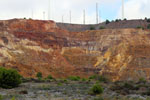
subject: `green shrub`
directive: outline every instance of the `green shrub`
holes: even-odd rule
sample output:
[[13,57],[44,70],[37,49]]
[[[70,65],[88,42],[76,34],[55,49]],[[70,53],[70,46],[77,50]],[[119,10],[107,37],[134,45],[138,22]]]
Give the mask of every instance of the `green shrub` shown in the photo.
[[95,86],[94,84],[92,88],[91,88],[89,93],[93,95],[102,94],[103,93],[103,89],[101,85],[99,84],[95,84]]
[[107,82],[108,81],[107,78],[103,77],[105,76],[99,75],[93,75],[88,78],[91,79],[97,80],[101,82]]
[[10,99],[12,100],[16,100],[14,96]]
[[1,94],[0,96],[0,100],[3,100],[3,96]]
[[108,20],[106,20],[106,24],[109,24],[111,22]]
[[115,22],[117,22],[121,21],[121,19],[116,19]]
[[66,79],[62,80],[65,82],[63,83],[68,83],[68,80]]
[[0,67],[0,87],[8,89],[11,88],[18,87],[19,83],[20,85],[22,81],[21,79],[21,75],[19,75],[19,74],[16,70],[12,69],[6,69],[2,67]]
[[80,77],[78,76],[72,76],[68,77],[69,80],[74,81],[79,81],[80,79]]
[[125,21],[128,19],[124,18],[124,22]]
[[42,78],[42,73],[40,72],[38,72],[36,76],[40,81]]
[[139,81],[140,83],[144,83],[145,84],[146,83],[146,79],[144,78],[140,78]]
[[96,77],[96,75],[93,75],[88,78],[90,79],[95,79]]
[[105,27],[104,26],[100,26],[99,30],[100,29],[105,29]]
[[86,78],[82,78],[83,83],[84,81],[88,81],[87,80]]
[[47,79],[53,80],[51,79],[55,79],[50,75],[49,76],[48,74]]
[[134,90],[135,90],[134,84],[129,82],[125,82],[122,87],[125,89]]
[[138,26],[135,28],[140,29],[142,28],[142,26]]
[[148,24],[150,21],[150,17],[149,19],[147,19]]
[[115,22],[119,22],[118,18],[117,20],[116,18]]
[[147,29],[150,29],[150,24],[148,24],[147,27]]
[[95,27],[91,26],[90,29],[91,30],[95,30]]
[[107,82],[107,80],[104,76],[100,75],[98,78],[98,81],[103,82]]

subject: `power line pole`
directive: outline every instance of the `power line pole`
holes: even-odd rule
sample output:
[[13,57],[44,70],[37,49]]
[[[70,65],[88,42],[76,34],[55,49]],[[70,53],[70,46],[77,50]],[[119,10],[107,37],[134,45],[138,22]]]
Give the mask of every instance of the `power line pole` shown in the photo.
[[85,24],[85,8],[83,11],[83,24]]
[[101,23],[101,11],[99,9],[99,23]]
[[70,23],[71,25],[71,21],[72,17],[71,19],[72,15],[71,17],[71,10],[70,13]]
[[98,24],[98,3],[96,3],[96,24]]
[[50,20],[50,0],[48,2],[48,20]]
[[62,23],[64,23],[64,16],[62,14]]
[[45,12],[43,12],[43,20],[45,20]]
[[124,18],[124,0],[122,0],[122,21]]
[[33,8],[32,10],[32,20],[33,18]]

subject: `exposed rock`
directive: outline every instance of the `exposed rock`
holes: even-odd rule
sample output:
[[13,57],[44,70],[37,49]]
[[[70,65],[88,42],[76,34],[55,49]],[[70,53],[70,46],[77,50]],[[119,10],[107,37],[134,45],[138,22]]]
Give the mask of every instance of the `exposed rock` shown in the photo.
[[5,67],[17,69],[23,77],[35,77],[37,72],[42,72],[44,77],[48,76],[50,73],[54,77],[61,77],[76,76],[87,77],[93,74],[99,73],[107,76],[114,81],[119,80],[130,80],[134,79],[136,80],[142,77],[149,79],[150,75],[150,62],[149,64],[150,56],[149,52],[150,50],[150,39],[149,35],[150,31],[149,30],[135,29],[108,29],[91,31],[77,32],[70,32],[66,30],[61,29],[57,26],[55,22],[51,21],[30,20],[20,19],[12,19],[14,20],[0,21],[0,65]]

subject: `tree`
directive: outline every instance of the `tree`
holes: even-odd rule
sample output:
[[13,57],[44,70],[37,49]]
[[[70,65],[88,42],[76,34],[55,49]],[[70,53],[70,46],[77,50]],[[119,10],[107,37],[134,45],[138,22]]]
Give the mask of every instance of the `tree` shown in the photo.
[[40,81],[42,78],[42,73],[40,72],[38,72],[36,76]]
[[100,26],[99,30],[100,29],[105,29],[105,27],[104,26]]
[[146,20],[148,21],[146,22],[150,23],[150,18]]
[[150,24],[148,24],[147,29],[150,29]]
[[109,24],[111,22],[108,20],[106,20],[106,24]]
[[11,88],[18,87],[19,85],[20,83],[21,85],[22,79],[21,81],[21,76],[16,70],[12,69],[8,69],[1,67],[0,68],[0,87],[8,89]]
[[91,26],[90,29],[91,30],[95,30],[95,27]]

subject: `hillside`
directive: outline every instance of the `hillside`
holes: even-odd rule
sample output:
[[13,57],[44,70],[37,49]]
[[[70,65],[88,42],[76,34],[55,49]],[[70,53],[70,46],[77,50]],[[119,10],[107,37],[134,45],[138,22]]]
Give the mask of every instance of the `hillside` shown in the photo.
[[62,28],[63,29],[68,30],[72,32],[78,32],[83,31],[90,30],[91,27],[93,27],[97,30],[99,30],[100,27],[103,27],[107,29],[122,29],[127,28],[125,29],[130,28],[138,28],[136,27],[140,26],[144,28],[147,28],[147,25],[150,24],[149,22],[146,21],[148,20],[123,20],[119,21],[119,20],[117,21],[113,21],[108,24],[105,23],[105,22],[97,24],[90,24],[92,25],[88,24],[87,25],[79,24],[74,24],[60,23],[56,23],[58,27]]
[[[34,77],[38,72],[42,72],[44,77],[48,76],[50,73],[53,77],[60,78],[71,76],[87,77],[94,74],[102,74],[106,76],[115,81],[120,80],[137,79],[143,77],[149,79],[150,75],[150,67],[149,58],[150,58],[149,54],[150,48],[149,49],[150,43],[150,30],[135,29],[131,28],[121,29],[114,29],[92,30],[94,31],[89,30],[77,32],[71,32],[60,27],[59,25],[52,21],[48,21],[19,19],[0,21],[0,65],[9,68],[14,68],[18,70],[23,77]],[[111,27],[111,22],[108,27]]]

